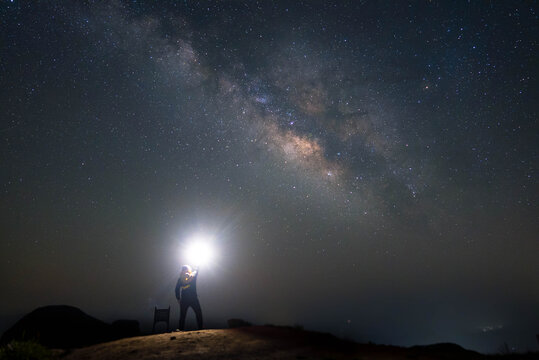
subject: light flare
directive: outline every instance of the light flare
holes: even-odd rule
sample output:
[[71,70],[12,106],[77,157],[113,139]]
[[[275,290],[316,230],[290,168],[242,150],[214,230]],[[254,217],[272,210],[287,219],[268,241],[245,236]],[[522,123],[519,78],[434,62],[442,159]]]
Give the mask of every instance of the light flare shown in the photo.
[[206,266],[212,263],[216,256],[215,247],[214,249],[212,238],[207,236],[201,235],[194,235],[189,241],[180,251],[180,256],[183,261],[188,264],[196,267],[201,266]]

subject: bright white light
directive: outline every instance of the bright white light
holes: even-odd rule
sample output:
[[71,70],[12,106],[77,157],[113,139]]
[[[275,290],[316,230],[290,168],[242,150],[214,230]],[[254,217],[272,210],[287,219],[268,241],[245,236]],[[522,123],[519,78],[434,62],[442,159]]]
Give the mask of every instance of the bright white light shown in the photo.
[[209,239],[204,237],[198,236],[192,239],[188,245],[187,245],[182,253],[182,257],[189,265],[196,266],[201,266],[208,265],[215,258],[215,253]]

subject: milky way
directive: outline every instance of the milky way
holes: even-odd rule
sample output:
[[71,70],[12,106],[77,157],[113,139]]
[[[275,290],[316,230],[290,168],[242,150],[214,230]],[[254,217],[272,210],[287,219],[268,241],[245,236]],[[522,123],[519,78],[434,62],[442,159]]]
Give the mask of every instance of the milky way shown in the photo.
[[260,323],[299,324],[358,340],[405,344],[453,341],[482,351],[495,351],[505,340],[523,349],[536,343],[532,333],[539,302],[537,178],[539,133],[537,118],[537,16],[535,3],[349,2],[171,2],[120,1],[96,3],[2,1],[1,5],[0,82],[2,185],[0,277],[7,294],[0,301],[4,329],[12,317],[48,303],[69,303],[110,321],[119,316],[149,320],[153,306],[174,304],[173,289],[180,260],[175,249],[192,233],[206,231],[219,239],[220,262],[200,276],[200,297],[208,319],[218,326],[231,316]]

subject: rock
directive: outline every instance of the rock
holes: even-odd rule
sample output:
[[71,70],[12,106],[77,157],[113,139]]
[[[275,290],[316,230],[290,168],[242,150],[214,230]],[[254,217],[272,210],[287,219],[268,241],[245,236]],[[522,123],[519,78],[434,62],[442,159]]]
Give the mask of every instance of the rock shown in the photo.
[[460,346],[460,345],[452,343],[439,343],[435,344],[418,346],[413,346],[409,348],[410,352],[415,356],[441,356],[439,357],[447,356],[453,358],[457,358],[461,359],[468,358],[475,358],[480,355],[477,352],[465,349]]
[[226,322],[228,323],[228,327],[231,328],[247,327],[252,325],[252,324],[244,320],[240,319],[230,319]]

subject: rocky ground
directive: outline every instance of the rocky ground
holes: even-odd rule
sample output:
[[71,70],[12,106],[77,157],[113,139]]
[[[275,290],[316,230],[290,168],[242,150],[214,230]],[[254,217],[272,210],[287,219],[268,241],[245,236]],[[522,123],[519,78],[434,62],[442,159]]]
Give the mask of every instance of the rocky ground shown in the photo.
[[379,359],[482,359],[484,356],[452,344],[441,344],[422,347],[404,348],[391,346],[368,344],[358,344],[341,340],[327,334],[304,331],[296,328],[265,326],[252,326],[243,328],[181,332],[174,332],[154,335],[134,337],[67,351],[58,351],[59,357],[63,359],[91,360],[148,359],[220,359],[224,358],[237,359]]

